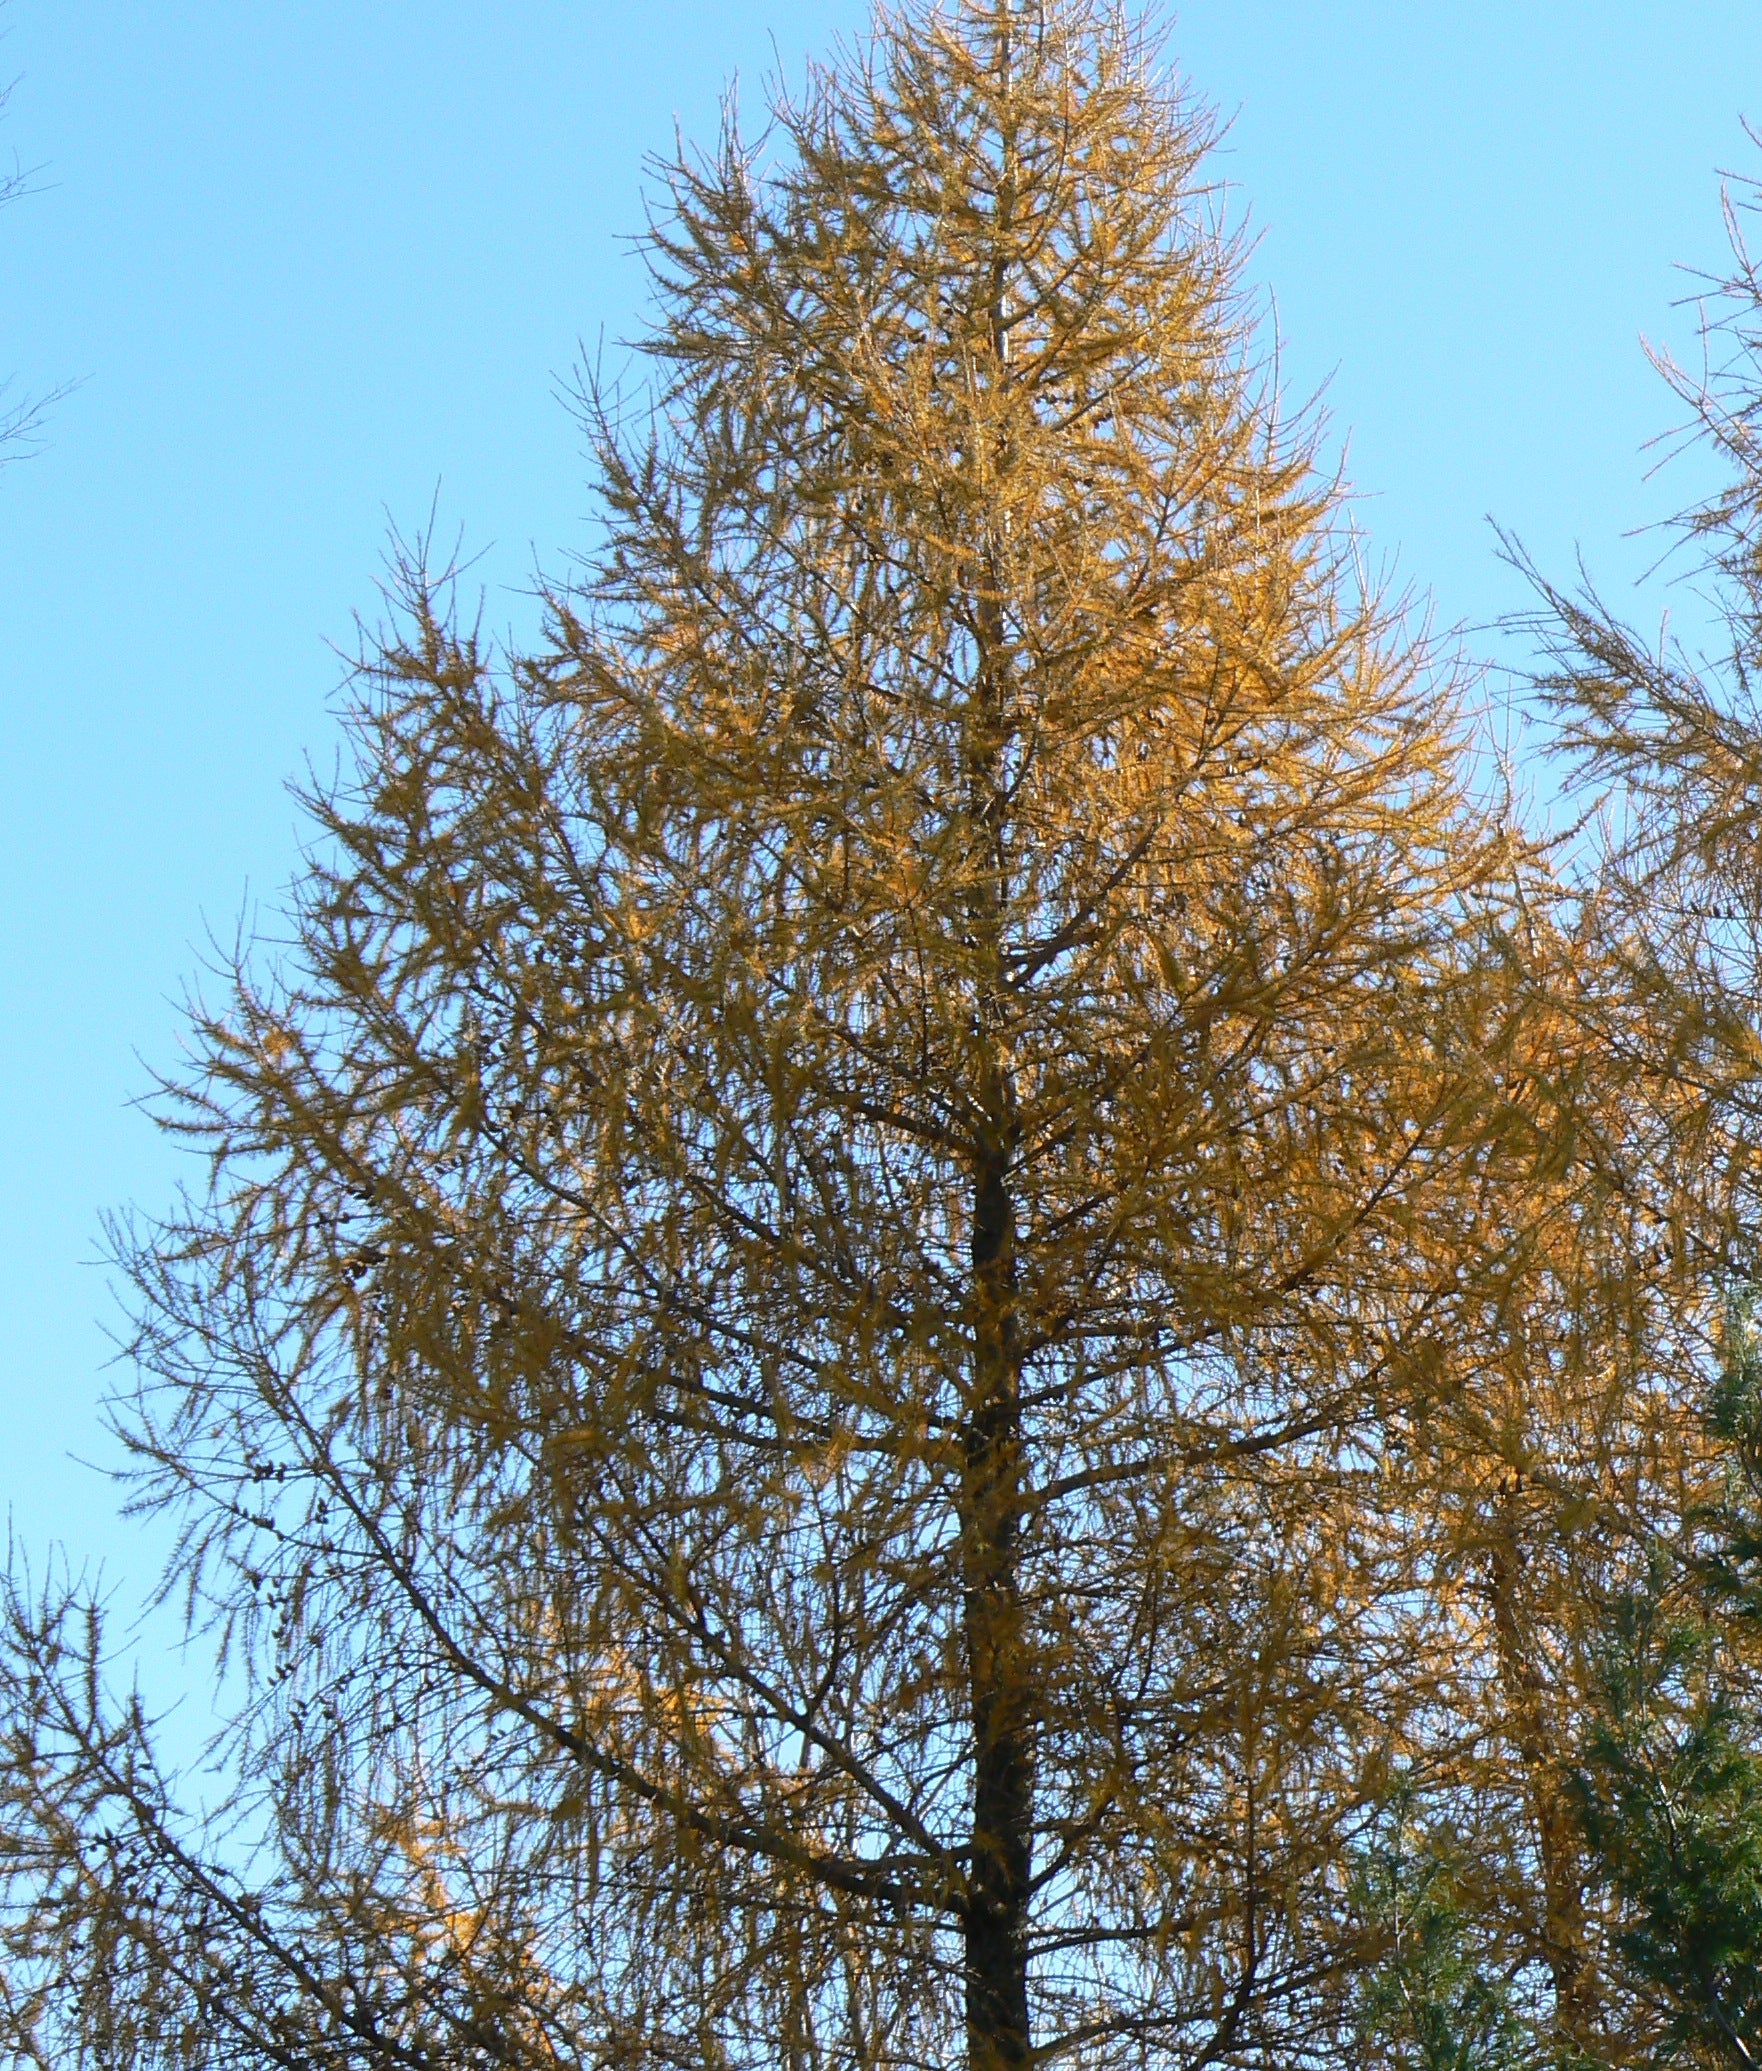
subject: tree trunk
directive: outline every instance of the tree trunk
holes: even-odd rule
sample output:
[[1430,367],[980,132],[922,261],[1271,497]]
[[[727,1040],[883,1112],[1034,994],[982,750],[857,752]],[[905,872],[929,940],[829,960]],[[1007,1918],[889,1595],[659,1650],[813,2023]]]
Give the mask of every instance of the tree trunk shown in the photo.
[[[985,589],[974,601],[978,651],[968,799],[985,858],[971,917],[985,972],[977,1016],[985,1130],[975,1171],[971,1249],[974,1303],[974,1364],[963,1460],[962,1518],[964,1609],[973,1735],[974,1797],[965,1933],[967,2071],[1025,2071],[1032,2059],[1027,1948],[1033,1829],[1033,1718],[1024,1652],[1018,1564],[1023,1480],[1019,1353],[1015,1320],[1017,1214],[1008,1183],[1016,1126],[1014,1087],[996,1042],[1005,987],[1002,956],[1008,873],[1003,829],[1007,811],[998,765],[1009,730],[1011,687],[1003,613],[1002,537],[987,539]],[[1011,355],[1007,281],[1016,197],[1015,135],[1007,118],[1002,132],[989,308],[990,343],[999,380],[1006,380]],[[1009,0],[1001,0],[996,16],[995,74],[1005,108],[1013,61],[1013,23]],[[1007,473],[1007,439],[993,456],[999,474]]]
[[1022,1487],[1020,1390],[1011,1311],[1014,1282],[1014,1213],[999,1151],[980,1172],[975,1192],[972,1257],[977,1304],[973,1392],[965,1438],[962,1499],[964,1612],[974,1743],[973,1825],[965,1923],[967,2053],[969,2071],[1023,2071],[1031,2060],[1026,1937],[1032,1845],[1033,1779],[1017,1561]]

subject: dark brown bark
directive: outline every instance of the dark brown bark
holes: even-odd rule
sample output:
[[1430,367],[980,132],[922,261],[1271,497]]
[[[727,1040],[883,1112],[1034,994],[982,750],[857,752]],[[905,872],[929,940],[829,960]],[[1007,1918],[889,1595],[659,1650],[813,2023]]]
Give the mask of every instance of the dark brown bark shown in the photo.
[[[1019,1353],[1016,1329],[1016,1213],[1008,1182],[1016,1125],[1014,1090],[997,1042],[1005,992],[1002,953],[1008,886],[1006,791],[999,774],[1011,723],[1012,683],[1002,609],[1001,537],[992,536],[985,549],[986,588],[974,602],[978,653],[969,774],[970,807],[982,857],[971,917],[985,972],[977,1016],[983,1124],[974,1177],[971,1253],[974,1303],[973,1381],[963,1458],[962,1520],[964,1612],[973,1732],[974,1798],[965,1928],[967,2071],[1025,2071],[1032,2060],[1027,1937],[1033,1838],[1033,1705],[1026,1665],[1019,1573],[1023,1475]],[[1015,201],[1015,137],[1006,116],[1002,136],[988,324],[997,377],[1005,380],[1011,355],[1008,282]],[[997,14],[996,71],[1005,108],[1013,58],[1011,9],[1004,3]],[[993,461],[1000,476],[1008,471],[1008,441],[1001,439]]]
[[977,1307],[973,1389],[963,1461],[964,1610],[974,1737],[974,1788],[971,1857],[965,1917],[966,2015],[969,2071],[1021,2071],[1032,2059],[1027,1976],[1027,1924],[1032,1848],[1033,1796],[1031,1717],[1025,1673],[1018,1563],[1022,1486],[1020,1389],[1010,1312],[1014,1278],[1014,1212],[998,1155],[980,1171],[975,1191],[972,1256]]

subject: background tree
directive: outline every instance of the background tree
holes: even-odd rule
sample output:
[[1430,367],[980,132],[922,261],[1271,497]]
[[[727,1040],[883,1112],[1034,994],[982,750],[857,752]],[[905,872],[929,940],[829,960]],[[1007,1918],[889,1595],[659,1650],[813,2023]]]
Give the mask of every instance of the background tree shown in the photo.
[[1694,1407],[1718,1310],[1708,1267],[1725,1230],[1701,1165],[1707,1112],[1696,1089],[1679,1083],[1662,1026],[1630,981],[1620,936],[1596,898],[1559,876],[1527,887],[1525,920],[1496,954],[1527,1010],[1488,1066],[1489,1083],[1513,1125],[1501,1155],[1477,1166],[1489,1216],[1504,1202],[1510,1231],[1438,1353],[1428,1391],[1385,1425],[1383,1500],[1409,1544],[1411,1587],[1431,1614],[1409,1634],[1433,1707],[1405,1753],[1401,1788],[1383,1820],[1404,1820],[1470,1869],[1439,1886],[1462,1962],[1506,1980],[1542,2060],[1615,2062],[1597,1873],[1569,1792],[1603,1646],[1599,1608],[1643,1579],[1658,1533],[1673,1534],[1718,1485],[1717,1452]]
[[36,2063],[434,2065],[1302,2062],[1354,2044],[1353,1967],[1380,1947],[1343,1875],[1396,1771],[1481,1791],[1501,1613],[1465,1620],[1513,1474],[1528,1518],[1534,1449],[1492,1382],[1547,1388],[1517,1329],[1621,1221],[1585,1141],[1627,1142],[1635,1079],[1583,1077],[1549,963],[1569,944],[1540,864],[1468,795],[1468,740],[1430,658],[1364,593],[1334,492],[1273,408],[1202,173],[1205,119],[1158,88],[1141,39],[1086,5],[974,0],[881,18],[874,41],[776,108],[768,145],[677,164],[655,234],[649,407],[590,391],[604,536],[534,654],[498,659],[415,555],[400,568],[401,623],[365,660],[351,776],[310,802],[320,836],[284,942],[228,970],[165,1112],[209,1157],[207,1189],[120,1242],[139,1297],[138,1393],[118,1407],[146,1503],[183,1524],[169,1578],[247,1688],[222,1744],[237,1789],[206,1821],[181,1806],[139,1709],[105,1697],[98,1624],[69,1592],[14,1590],[3,1836],[11,2044]]
[[1608,1634],[1603,1702],[1585,1721],[1585,1745],[1574,1794],[1596,1870],[1619,1907],[1610,1950],[1626,2003],[1624,2025],[1654,2063],[1754,2065],[1762,2035],[1762,1754],[1755,1731],[1754,1680],[1726,1657],[1717,1629],[1684,1617],[1677,1590],[1630,1599]]
[[1355,1861],[1355,1898],[1380,1944],[1380,1954],[1365,1963],[1357,1985],[1357,2042],[1363,2062],[1395,2071],[1511,2071],[1548,2061],[1533,2010],[1522,1990],[1527,1951],[1507,1940],[1503,1946],[1485,1932],[1493,1911],[1475,1887],[1485,1881],[1487,1863],[1480,1859],[1486,1837],[1462,1835],[1425,1823],[1410,1795],[1398,1785],[1389,1796],[1383,1818]]
[[1579,1748],[1575,1790],[1587,1851],[1580,1870],[1610,1962],[1610,2037],[1615,2060],[1745,2062],[1762,2046],[1755,2000],[1756,1650],[1745,1576],[1753,1562],[1754,1387],[1743,1308],[1755,1277],[1758,1009],[1762,1001],[1762,879],[1757,878],[1755,830],[1762,789],[1762,734],[1752,693],[1762,610],[1757,540],[1757,319],[1762,290],[1744,243],[1745,202],[1727,198],[1735,267],[1706,305],[1707,376],[1695,378],[1661,357],[1660,368],[1690,410],[1689,439],[1721,463],[1724,486],[1680,521],[1679,568],[1699,585],[1721,631],[1704,651],[1641,636],[1591,590],[1560,590],[1517,553],[1541,595],[1536,626],[1549,657],[1541,679],[1572,781],[1592,799],[1577,877],[1613,972],[1611,993],[1645,1021],[1674,1086],[1673,1181],[1654,1196],[1672,1204],[1650,1233],[1637,1228],[1636,1258],[1672,1250],[1704,1284],[1699,1302],[1685,1280],[1675,1299],[1682,1316],[1701,1319],[1682,1346],[1672,1392],[1704,1417],[1700,1446],[1685,1432],[1673,1497],[1655,1479],[1647,1501],[1627,1504],[1627,1546],[1648,1559],[1624,1580],[1608,1569],[1582,1599],[1601,1609],[1583,1630],[1563,1736]]

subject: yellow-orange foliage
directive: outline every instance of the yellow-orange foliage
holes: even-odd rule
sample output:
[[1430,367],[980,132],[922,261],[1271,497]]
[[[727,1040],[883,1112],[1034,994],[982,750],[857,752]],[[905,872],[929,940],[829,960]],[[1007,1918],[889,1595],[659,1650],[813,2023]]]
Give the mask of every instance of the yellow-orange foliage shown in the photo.
[[[314,805],[324,834],[279,976],[239,970],[173,1110],[214,1156],[212,1192],[137,1248],[146,1385],[128,1423],[161,1496],[190,1520],[180,1572],[230,1607],[265,1679],[243,1743],[272,1785],[287,1876],[250,1915],[212,1898],[204,1937],[116,1898],[108,2061],[160,2064],[195,1992],[229,2046],[328,2064],[1086,2064],[1317,2060],[1341,2041],[1342,1989],[1367,1946],[1348,1899],[1347,1851],[1399,1768],[1513,1821],[1510,1862],[1541,1860],[1547,1903],[1509,1928],[1582,2025],[1586,1934],[1548,1807],[1575,1534],[1670,1480],[1645,1448],[1657,1348],[1686,1315],[1624,1252],[1671,1172],[1669,1074],[1608,1042],[1624,997],[1531,853],[1469,795],[1465,730],[1428,655],[1364,593],[1334,492],[1274,407],[1203,173],[1205,118],[1167,97],[1130,30],[1088,5],[967,0],[882,18],[876,41],[779,107],[767,143],[678,166],[656,233],[652,403],[589,397],[605,501],[604,536],[537,653],[499,665],[409,567],[406,629],[370,659],[352,785]],[[122,1804],[181,1891],[153,1789],[104,1767],[74,1705],[25,1750],[43,1803]],[[68,1900],[37,1948],[90,1951],[90,1917]]]

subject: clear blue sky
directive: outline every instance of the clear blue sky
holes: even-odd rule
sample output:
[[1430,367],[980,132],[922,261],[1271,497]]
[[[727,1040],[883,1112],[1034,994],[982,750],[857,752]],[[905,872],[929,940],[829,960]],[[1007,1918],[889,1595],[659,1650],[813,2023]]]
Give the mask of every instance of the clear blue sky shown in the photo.
[[[7,139],[42,189],[0,218],[0,362],[30,391],[75,379],[37,456],[0,474],[0,999],[0,1497],[27,1545],[55,1536],[127,1569],[141,1557],[109,1521],[110,1489],[69,1455],[97,1455],[104,1279],[90,1263],[102,1206],[164,1199],[176,1162],[128,1101],[175,1051],[179,984],[197,967],[204,929],[229,934],[251,898],[270,909],[297,856],[284,779],[334,747],[327,707],[355,609],[369,610],[388,516],[412,527],[431,505],[480,548],[491,623],[523,618],[527,571],[580,545],[586,497],[577,435],[556,398],[583,341],[630,332],[641,275],[620,241],[640,223],[641,157],[683,130],[708,139],[724,82],[739,72],[752,102],[776,51],[788,68],[864,18],[851,0],[644,0],[13,0],[0,69],[18,74]],[[1673,421],[1638,337],[1686,338],[1677,264],[1719,263],[1718,168],[1762,166],[1739,115],[1762,117],[1762,13],[1753,0],[1432,0],[1193,0],[1172,23],[1172,56],[1234,123],[1219,165],[1262,232],[1255,277],[1276,295],[1292,388],[1325,381],[1372,539],[1452,622],[1482,623],[1519,601],[1483,521],[1492,512],[1564,571],[1576,549],[1618,590],[1650,552],[1625,534],[1688,496],[1692,475],[1645,485],[1642,444]]]

